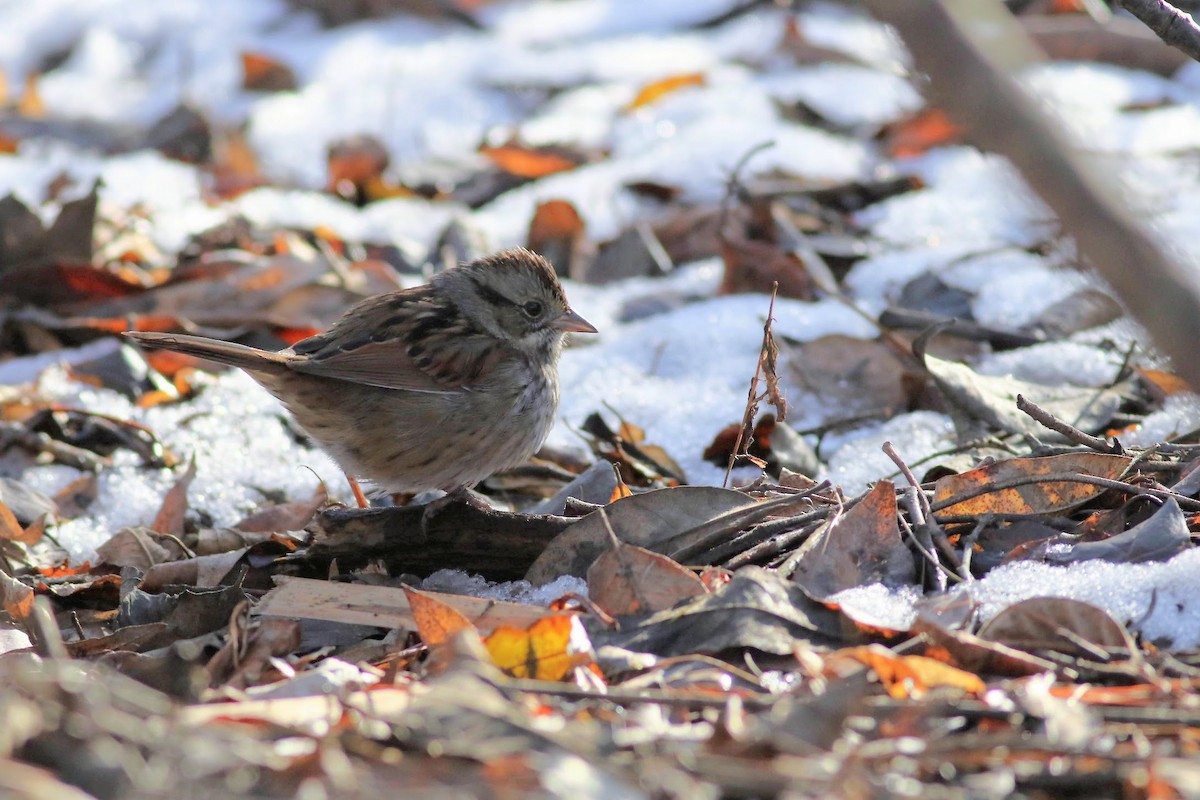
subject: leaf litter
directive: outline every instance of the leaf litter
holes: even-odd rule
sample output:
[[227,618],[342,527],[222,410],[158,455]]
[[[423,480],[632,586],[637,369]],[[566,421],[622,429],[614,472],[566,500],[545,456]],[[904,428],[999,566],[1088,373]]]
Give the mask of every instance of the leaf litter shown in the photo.
[[[592,40],[621,49],[641,46],[599,21],[554,75],[531,80],[540,9],[459,3],[425,10],[482,49],[496,30],[520,31],[502,70],[470,101],[503,135],[444,135],[471,126],[412,96],[412,119],[437,118],[443,150],[430,160],[367,121],[307,149],[328,174],[304,187],[306,166],[288,177],[286,214],[272,200],[286,99],[307,104],[330,77],[288,47],[239,50],[248,130],[225,130],[230,114],[170,104],[136,122],[81,124],[62,108],[61,81],[87,78],[85,39],[28,86],[0,129],[18,159],[46,158],[39,185],[0,201],[0,471],[0,789],[63,797],[378,796],[386,792],[645,797],[917,795],[1038,796],[1063,789],[1110,797],[1185,795],[1197,780],[1191,752],[1200,629],[1189,592],[1200,491],[1186,385],[1112,327],[1120,308],[1102,287],[1035,293],[1070,263],[1044,226],[1012,236],[1003,225],[1037,216],[982,189],[964,198],[930,152],[980,178],[994,169],[938,111],[896,101],[856,128],[811,71],[850,59],[866,81],[891,57],[882,28],[861,17],[715,3],[688,14],[663,8],[657,24],[678,64],[596,57]],[[114,342],[121,330],[183,330],[280,348],[324,327],[356,298],[420,281],[450,260],[516,242],[547,252],[611,331],[563,357],[565,423],[535,460],[481,486],[496,509],[454,503],[429,516],[408,498],[379,498],[371,510],[344,509],[335,471],[239,376],[210,377],[199,364],[148,357]],[[39,140],[115,154],[151,151],[142,163],[188,170],[189,192],[211,204],[185,225],[160,196],[129,203],[129,173],[52,172],[54,155],[30,156]],[[950,447],[888,449],[896,474],[863,465],[860,480],[825,480],[846,443],[904,417],[954,422]],[[989,374],[981,366],[992,354],[1063,341],[1120,370],[1111,381],[1089,385]],[[448,569],[512,584],[504,600],[430,590]],[[974,240],[911,221],[944,193],[956,216],[978,215]],[[985,268],[988,255],[1018,248],[1025,268],[1009,275]],[[593,120],[592,140],[555,126],[564,108]],[[903,259],[888,248],[901,230],[922,238]],[[1175,427],[1171,442],[1135,438],[1150,423]],[[1142,109],[1102,96],[1130,124]],[[1121,86],[1145,94],[1147,77],[1130,71]],[[653,138],[669,128],[681,137],[666,151]]]

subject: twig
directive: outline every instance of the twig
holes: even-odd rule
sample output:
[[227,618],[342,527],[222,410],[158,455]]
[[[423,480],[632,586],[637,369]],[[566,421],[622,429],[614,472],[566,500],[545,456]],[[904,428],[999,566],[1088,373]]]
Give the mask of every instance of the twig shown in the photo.
[[1111,444],[1104,439],[1088,434],[1054,416],[1031,401],[1027,400],[1023,395],[1018,394],[1016,400],[1017,408],[1048,429],[1063,435],[1068,440],[1104,454],[1123,454],[1123,450],[1117,442]]
[[751,159],[756,155],[775,146],[775,140],[767,140],[752,147],[742,156],[734,166],[726,182],[725,193],[722,199],[717,224],[717,238],[723,247],[729,243],[725,232],[731,203],[734,197],[740,197],[741,174]]
[[1146,25],[1165,43],[1183,52],[1194,60],[1200,61],[1200,28],[1191,15],[1162,0],[1117,0],[1118,4],[1124,8]]
[[893,461],[910,485],[910,490],[919,506],[919,519],[913,519],[914,525],[928,533],[931,548],[936,544],[938,550],[944,553],[956,571],[961,569],[961,563],[955,551],[933,515],[933,511],[928,498],[922,489],[920,483],[890,442],[885,442],[881,449]]
[[733,570],[749,564],[758,563],[806,540],[815,530],[811,523],[824,521],[834,510],[830,508],[823,508],[783,520],[761,525],[749,531],[741,537],[715,547],[703,554],[703,560]]
[[921,89],[932,105],[943,109],[965,128],[974,144],[1008,157],[1034,190],[1057,215],[1066,234],[1073,236],[1082,256],[1119,294],[1122,301],[1151,333],[1160,349],[1171,358],[1179,375],[1193,386],[1200,386],[1200,359],[1196,358],[1195,342],[1200,341],[1200,281],[1168,256],[1129,210],[1114,182],[1074,149],[1058,125],[1009,76],[1037,63],[1041,56],[1004,5],[988,0],[867,0],[867,8],[881,21],[893,25],[906,43],[916,68],[928,77]]
[[759,402],[758,387],[764,364],[773,350],[772,330],[773,312],[778,290],[778,282],[774,282],[769,305],[767,318],[764,324],[763,337],[755,370],[751,380],[742,423],[730,455],[722,486],[728,487],[734,465],[742,452],[743,444],[748,442],[753,430],[754,418],[757,412]]

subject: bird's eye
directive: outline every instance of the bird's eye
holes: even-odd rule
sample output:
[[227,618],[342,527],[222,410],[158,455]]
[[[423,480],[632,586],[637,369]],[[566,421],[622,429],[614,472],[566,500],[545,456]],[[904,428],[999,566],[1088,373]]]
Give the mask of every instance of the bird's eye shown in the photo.
[[541,315],[543,311],[543,305],[538,301],[531,300],[525,303],[522,307],[522,309],[527,316],[531,318],[535,318]]

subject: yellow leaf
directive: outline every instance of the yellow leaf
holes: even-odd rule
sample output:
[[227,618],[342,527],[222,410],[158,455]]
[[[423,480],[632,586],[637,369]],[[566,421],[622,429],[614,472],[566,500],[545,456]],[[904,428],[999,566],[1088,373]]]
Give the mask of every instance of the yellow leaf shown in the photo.
[[635,110],[655,102],[665,96],[687,87],[702,86],[706,84],[705,76],[701,73],[687,73],[658,80],[643,86],[635,98],[627,107],[627,111]]
[[504,626],[498,628],[484,640],[484,644],[496,666],[512,677],[554,681],[565,679],[575,667],[592,662],[592,649],[590,641],[577,614],[551,614],[535,622],[527,629]]

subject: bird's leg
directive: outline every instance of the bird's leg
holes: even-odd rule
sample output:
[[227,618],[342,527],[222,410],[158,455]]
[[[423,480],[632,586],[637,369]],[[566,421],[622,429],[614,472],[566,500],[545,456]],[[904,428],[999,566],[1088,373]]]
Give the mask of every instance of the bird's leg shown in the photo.
[[348,473],[344,473],[351,489],[356,502],[359,508],[369,508],[370,504],[361,489],[356,479]]

